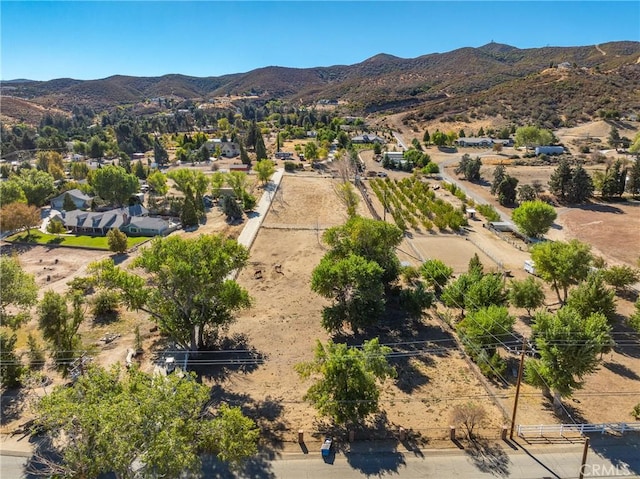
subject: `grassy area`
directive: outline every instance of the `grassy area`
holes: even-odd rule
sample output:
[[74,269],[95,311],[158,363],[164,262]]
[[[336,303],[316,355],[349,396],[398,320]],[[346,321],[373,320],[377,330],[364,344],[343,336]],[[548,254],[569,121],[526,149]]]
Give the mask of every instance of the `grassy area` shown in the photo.
[[[24,232],[8,237],[6,241],[14,241],[32,243],[47,245],[53,245],[73,247],[80,247],[104,250],[109,250],[107,237],[80,235],[55,235],[32,230],[30,237]],[[130,248],[149,239],[146,237],[128,237],[128,247]]]

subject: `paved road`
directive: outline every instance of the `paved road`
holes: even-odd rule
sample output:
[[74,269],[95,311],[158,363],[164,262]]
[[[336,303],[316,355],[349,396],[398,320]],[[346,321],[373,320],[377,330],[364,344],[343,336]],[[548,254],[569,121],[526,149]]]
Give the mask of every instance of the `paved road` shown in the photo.
[[[513,449],[505,444],[486,446],[478,450],[423,450],[414,452],[403,449],[381,451],[361,443],[356,443],[354,452],[339,452],[325,462],[320,456],[319,451],[312,451],[307,454],[286,452],[273,459],[267,457],[257,458],[251,462],[245,473],[234,475],[224,466],[217,463],[206,462],[203,477],[269,479],[347,479],[369,477],[396,476],[400,479],[450,478],[463,479],[468,478],[561,479],[578,477],[583,445],[524,446]],[[640,438],[623,442],[598,442],[596,438],[587,458],[584,477],[623,477],[640,478]],[[30,478],[23,473],[27,457],[1,456],[0,473],[1,478],[21,479]]]

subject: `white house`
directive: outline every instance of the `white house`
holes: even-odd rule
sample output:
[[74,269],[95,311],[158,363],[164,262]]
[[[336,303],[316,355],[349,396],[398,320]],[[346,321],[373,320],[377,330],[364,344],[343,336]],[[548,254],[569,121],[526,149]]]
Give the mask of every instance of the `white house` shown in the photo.
[[219,147],[221,156],[231,158],[238,156],[240,153],[239,145],[234,142],[224,142],[217,138],[215,139],[209,139],[205,144],[209,151],[213,151]]

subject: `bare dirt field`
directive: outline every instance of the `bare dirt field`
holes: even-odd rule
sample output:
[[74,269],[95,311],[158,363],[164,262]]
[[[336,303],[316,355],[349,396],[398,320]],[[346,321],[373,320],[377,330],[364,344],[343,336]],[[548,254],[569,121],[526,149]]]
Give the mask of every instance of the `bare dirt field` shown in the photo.
[[[301,399],[311,382],[301,382],[293,368],[296,363],[312,359],[316,340],[327,341],[328,335],[320,326],[321,310],[328,303],[310,290],[311,272],[326,251],[325,247],[319,240],[318,231],[308,227],[318,223],[330,225],[341,224],[345,217],[331,190],[331,179],[309,178],[291,175],[283,178],[283,203],[275,202],[253,246],[250,266],[241,272],[238,281],[248,288],[255,300],[255,307],[241,315],[229,332],[239,335],[259,353],[268,355],[266,363],[247,374],[227,376],[220,384],[225,394],[233,397],[249,395],[252,402],[260,404],[278,402],[281,406],[282,439],[293,440],[298,429],[318,433],[323,431],[323,426],[312,407]],[[406,356],[398,360],[399,377],[395,384],[392,380],[386,384],[382,399],[386,427],[393,430],[403,427],[428,437],[445,436],[450,410],[456,400],[467,400],[487,394],[469,366],[455,348],[450,336],[435,319],[425,318],[403,332],[386,332],[383,341],[391,343],[398,352],[407,349]],[[489,404],[490,422],[496,432],[501,421],[499,410]],[[397,344],[404,340],[416,342],[410,346]],[[315,213],[317,220],[305,213],[307,208]],[[278,225],[289,225],[286,229]]]

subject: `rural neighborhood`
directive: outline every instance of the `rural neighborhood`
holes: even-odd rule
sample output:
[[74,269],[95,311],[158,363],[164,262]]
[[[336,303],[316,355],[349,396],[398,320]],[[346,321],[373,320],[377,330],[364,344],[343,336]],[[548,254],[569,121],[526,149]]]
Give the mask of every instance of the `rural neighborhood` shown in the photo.
[[[637,75],[632,97],[595,105],[563,85],[584,82],[588,88],[612,88],[610,78],[628,81],[640,55],[637,41],[600,46],[611,54],[589,57],[577,50],[531,55],[512,87],[531,92],[528,110],[498,109],[497,102],[469,96],[463,109],[452,95],[409,108],[378,108],[382,99],[331,95],[331,86],[320,96],[271,96],[279,88],[186,96],[154,90],[124,104],[97,103],[88,86],[52,93],[47,82],[2,83],[0,181],[2,449],[27,454],[26,473],[62,477],[181,477],[213,467],[221,477],[276,477],[268,462],[291,452],[317,456],[325,465],[362,449],[416,457],[430,448],[464,451],[472,470],[503,477],[518,473],[509,451],[538,445],[589,448],[605,437],[635,445],[640,429],[640,129]],[[350,463],[352,470],[368,476],[399,473],[400,459],[393,466]],[[534,102],[540,86],[567,96],[551,109]],[[494,54],[499,69],[507,50],[490,43],[478,58]],[[640,464],[617,462],[631,476],[640,474]]]

